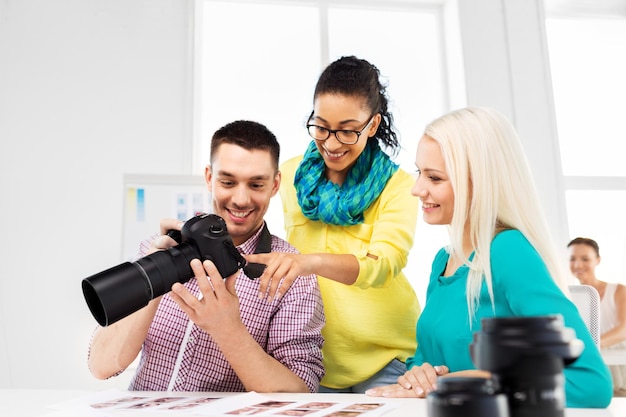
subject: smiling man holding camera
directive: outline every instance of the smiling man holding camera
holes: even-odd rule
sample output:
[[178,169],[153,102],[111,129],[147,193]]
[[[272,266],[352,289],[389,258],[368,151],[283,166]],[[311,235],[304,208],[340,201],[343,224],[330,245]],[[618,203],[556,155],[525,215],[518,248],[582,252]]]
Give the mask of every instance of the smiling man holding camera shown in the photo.
[[[259,298],[259,282],[246,276],[242,269],[223,280],[213,262],[196,260],[190,263],[194,277],[184,284],[174,283],[171,292],[150,301],[147,306],[109,326],[97,328],[89,348],[89,368],[94,376],[103,379],[119,374],[141,353],[139,365],[130,385],[130,390],[300,392],[316,392],[324,372],[321,352],[324,317],[320,293],[315,275],[300,276],[286,293],[270,301]],[[280,147],[274,135],[264,125],[249,121],[235,121],[219,129],[212,137],[210,166],[206,168],[205,177],[212,199],[214,213],[224,219],[233,243],[242,254],[275,251],[296,253],[296,249],[280,238],[270,235],[264,220],[271,198],[278,192],[281,176],[278,167]],[[161,221],[161,236],[141,244],[141,256],[177,245],[166,233],[170,230],[179,230],[183,224],[171,218]]]

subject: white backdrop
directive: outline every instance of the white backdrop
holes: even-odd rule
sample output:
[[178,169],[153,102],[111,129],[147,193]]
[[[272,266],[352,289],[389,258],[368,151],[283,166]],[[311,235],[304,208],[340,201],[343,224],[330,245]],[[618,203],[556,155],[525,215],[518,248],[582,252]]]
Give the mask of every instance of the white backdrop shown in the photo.
[[187,174],[191,162],[190,83],[190,1],[172,0],[17,0],[0,2],[0,187],[2,198],[0,217],[4,223],[0,255],[0,388],[19,388],[103,387],[124,382],[120,379],[104,383],[91,378],[86,365],[88,341],[96,323],[84,303],[80,285],[82,278],[119,263],[122,239],[123,175],[129,173]]

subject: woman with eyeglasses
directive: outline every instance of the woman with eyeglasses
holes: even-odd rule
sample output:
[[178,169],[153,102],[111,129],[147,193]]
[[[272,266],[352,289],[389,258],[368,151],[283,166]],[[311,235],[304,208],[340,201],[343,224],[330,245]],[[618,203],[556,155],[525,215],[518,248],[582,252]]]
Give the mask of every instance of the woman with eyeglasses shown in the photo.
[[320,392],[364,392],[371,387],[394,382],[406,371],[405,361],[416,350],[415,327],[420,308],[415,292],[403,273],[413,241],[418,205],[409,192],[415,179],[397,166],[382,148],[388,149],[393,156],[400,148],[386,94],[386,87],[381,83],[379,70],[366,60],[348,56],[331,63],[321,74],[314,92],[313,109],[306,126],[312,139],[304,155],[285,162],[281,167],[283,179],[280,192],[284,211],[287,240],[301,251],[300,255],[276,253],[246,256],[249,261],[265,263],[267,267],[261,278],[261,297],[271,299],[280,296],[297,276],[305,273],[318,275],[326,314],[323,353],[326,374],[321,383]]

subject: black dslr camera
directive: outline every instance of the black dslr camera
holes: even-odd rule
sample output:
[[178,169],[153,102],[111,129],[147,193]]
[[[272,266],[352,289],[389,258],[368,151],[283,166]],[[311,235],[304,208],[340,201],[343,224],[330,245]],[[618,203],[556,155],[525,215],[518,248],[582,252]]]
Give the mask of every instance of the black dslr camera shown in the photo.
[[188,220],[183,226],[181,231],[171,231],[167,234],[178,241],[179,245],[153,253],[134,262],[126,262],[84,279],[82,285],[84,297],[93,316],[101,326],[108,326],[147,305],[149,301],[170,291],[172,285],[177,282],[184,283],[190,280],[194,275],[190,265],[191,259],[212,260],[222,277],[227,278],[243,267],[249,278],[257,278],[263,271],[262,265],[248,264],[233,244],[225,222],[221,217],[213,214],[200,214]]
[[[555,314],[546,316],[490,318],[481,320],[482,329],[474,334],[470,352],[473,361],[478,369],[490,371],[492,376],[491,380],[476,378],[449,378],[456,380],[447,382],[445,376],[438,380],[438,390],[428,395],[429,409],[429,416],[434,417],[478,416],[489,417],[563,417],[565,413],[565,379],[563,373],[564,366],[574,362],[580,355],[584,347],[583,341],[577,339],[573,329],[564,327],[562,315]],[[506,398],[507,407],[502,407],[502,397]]]

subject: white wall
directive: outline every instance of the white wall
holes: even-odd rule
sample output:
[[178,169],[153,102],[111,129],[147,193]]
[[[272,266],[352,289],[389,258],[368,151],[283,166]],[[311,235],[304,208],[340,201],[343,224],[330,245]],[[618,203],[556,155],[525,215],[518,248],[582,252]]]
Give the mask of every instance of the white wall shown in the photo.
[[95,323],[85,304],[80,287],[83,278],[120,262],[123,197],[122,186],[123,173],[187,174],[191,164],[190,82],[191,22],[192,1],[185,0],[2,0],[0,6],[0,217],[3,223],[0,256],[0,388],[23,388],[102,387],[106,385],[93,379],[86,368],[86,349]]

